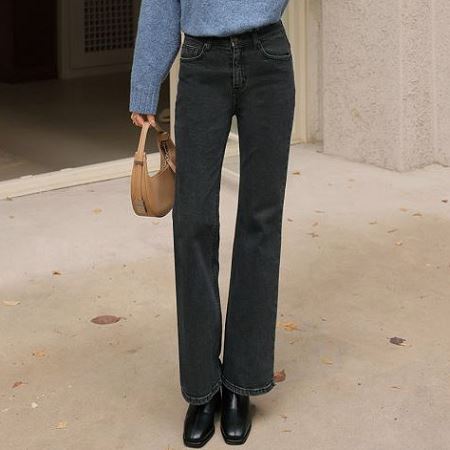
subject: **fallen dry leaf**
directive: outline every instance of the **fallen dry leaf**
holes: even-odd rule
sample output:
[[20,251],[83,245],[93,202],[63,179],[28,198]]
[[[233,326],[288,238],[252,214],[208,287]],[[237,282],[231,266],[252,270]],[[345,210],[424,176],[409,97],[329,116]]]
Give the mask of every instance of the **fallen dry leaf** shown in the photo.
[[67,422],[65,421],[61,421],[57,423],[55,428],[58,429],[63,429],[67,428]]
[[285,329],[283,330],[291,332],[289,331],[299,330],[298,325],[293,322],[289,321],[287,322],[279,322],[279,327]]
[[333,361],[327,358],[321,358],[321,362],[326,365],[333,365]]
[[98,214],[102,212],[102,209],[100,208],[97,208],[93,209],[93,212],[96,214]]
[[16,388],[25,384],[27,384],[22,381],[16,381],[12,386],[12,388]]
[[35,351],[31,354],[34,356],[38,358],[41,358],[46,356],[46,352],[43,350],[37,350],[39,351]]
[[389,342],[395,345],[402,346],[406,339],[400,337],[396,337],[396,336],[389,339]]
[[98,316],[92,319],[91,318],[91,322],[99,325],[103,325],[112,324],[117,322],[121,320],[121,317],[119,317],[111,315],[101,315],[103,316]]
[[298,170],[294,171],[291,173],[294,175],[301,175],[301,172]]
[[286,377],[286,374],[284,369],[275,372],[273,376],[273,381],[277,383],[285,381]]
[[3,301],[3,303],[5,306],[16,306],[20,304],[22,302],[18,301],[14,301],[12,300],[10,301],[7,300]]
[[53,275],[61,275],[61,272],[55,270],[55,271],[52,272]]
[[419,212],[415,212],[417,213],[412,214],[412,216],[418,217],[422,217],[422,214]]

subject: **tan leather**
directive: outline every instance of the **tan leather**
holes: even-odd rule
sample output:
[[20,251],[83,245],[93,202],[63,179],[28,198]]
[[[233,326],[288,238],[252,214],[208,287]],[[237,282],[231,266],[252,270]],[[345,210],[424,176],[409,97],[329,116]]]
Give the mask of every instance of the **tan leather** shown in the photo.
[[142,127],[138,147],[134,157],[131,179],[131,197],[133,209],[136,214],[140,216],[161,217],[165,216],[173,207],[175,195],[176,149],[168,132],[162,129],[157,123],[154,127],[156,131],[156,140],[160,155],[160,167],[156,174],[150,176],[148,172],[147,160],[145,150],[145,144],[148,131],[151,126],[147,120]]

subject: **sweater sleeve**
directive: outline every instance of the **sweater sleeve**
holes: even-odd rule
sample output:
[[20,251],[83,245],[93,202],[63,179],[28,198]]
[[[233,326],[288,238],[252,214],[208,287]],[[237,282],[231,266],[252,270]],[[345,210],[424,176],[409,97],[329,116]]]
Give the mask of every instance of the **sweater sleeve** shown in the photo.
[[140,9],[133,56],[133,61],[131,73],[129,111],[145,114],[156,114],[161,84],[167,76],[178,52],[181,43],[180,24],[180,0],[142,0]]

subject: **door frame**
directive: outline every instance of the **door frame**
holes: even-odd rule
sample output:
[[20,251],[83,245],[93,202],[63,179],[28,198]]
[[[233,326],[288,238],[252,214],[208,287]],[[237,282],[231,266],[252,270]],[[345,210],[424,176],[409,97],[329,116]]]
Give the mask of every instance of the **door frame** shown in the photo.
[[303,143],[308,142],[307,99],[307,34],[307,0],[298,0],[289,2],[282,19],[290,42],[293,55],[294,72],[296,89],[294,121],[291,140],[291,144]]

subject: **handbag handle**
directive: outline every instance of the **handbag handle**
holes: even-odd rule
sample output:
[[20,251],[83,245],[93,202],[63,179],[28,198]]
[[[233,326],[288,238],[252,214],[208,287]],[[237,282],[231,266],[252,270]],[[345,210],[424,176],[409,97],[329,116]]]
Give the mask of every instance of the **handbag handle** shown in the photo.
[[[143,156],[144,152],[145,143],[148,131],[151,125],[148,121],[145,121],[142,127],[139,141],[138,148],[136,153],[142,156]],[[168,134],[167,131],[163,130],[157,122],[155,122],[155,126],[152,128],[155,128],[157,132],[161,134],[165,133]]]
[[[148,121],[145,121],[143,125],[141,130],[140,137],[137,150],[135,154],[134,160],[138,165],[143,165],[144,161],[145,153],[145,144],[148,131],[151,126]],[[155,125],[151,127],[154,127],[158,134],[165,134],[169,138],[169,133],[160,127],[160,126],[155,120]],[[175,173],[176,169],[173,162],[167,156],[167,162]]]

